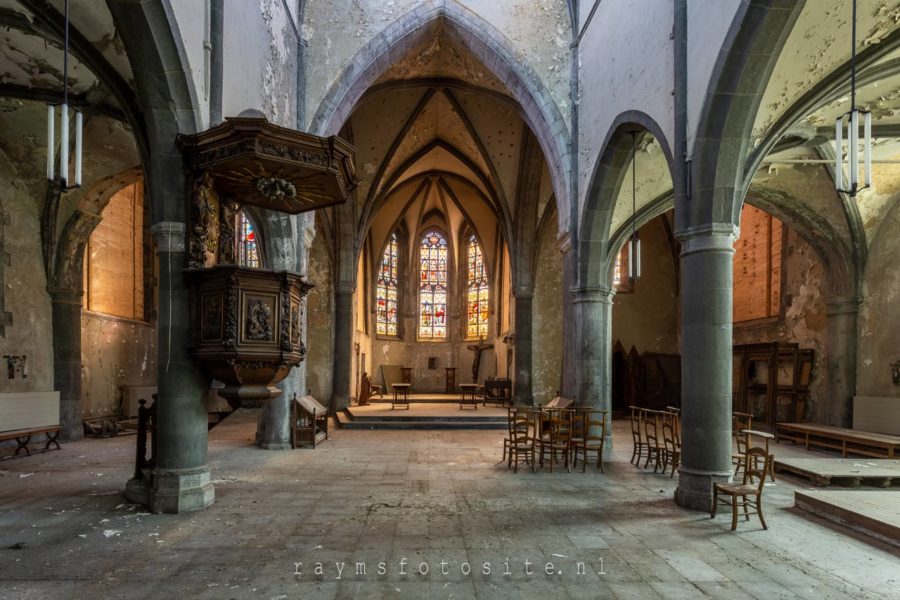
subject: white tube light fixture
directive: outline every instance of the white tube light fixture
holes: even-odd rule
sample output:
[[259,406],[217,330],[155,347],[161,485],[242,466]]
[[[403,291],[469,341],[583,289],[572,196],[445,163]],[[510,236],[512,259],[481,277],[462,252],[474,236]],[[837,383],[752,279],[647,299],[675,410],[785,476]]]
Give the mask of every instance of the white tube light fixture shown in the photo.
[[83,117],[80,111],[75,110],[75,170],[74,185],[69,187],[69,137],[70,133],[69,122],[68,87],[68,52],[69,2],[65,0],[65,7],[63,85],[63,101],[60,106],[60,150],[59,173],[56,172],[55,158],[56,144],[55,135],[56,105],[48,105],[47,116],[47,180],[56,183],[63,192],[80,186],[82,181],[83,137]]
[[632,234],[628,243],[628,273],[629,279],[633,282],[638,280],[641,276],[641,246],[639,237],[636,226],[636,138],[637,132],[632,131],[632,205]]
[[[857,108],[856,103],[856,23],[857,1],[853,0],[852,7],[851,61],[851,105],[850,110],[837,118],[835,124],[835,156],[834,175],[836,191],[855,197],[858,192],[872,186],[872,135],[871,112]],[[848,143],[845,161],[843,142],[843,129],[846,125],[847,130],[846,135]],[[860,166],[860,118],[862,116],[862,164]],[[844,185],[844,172],[845,162],[848,168],[847,186]],[[860,167],[862,167],[862,180],[860,181]]]

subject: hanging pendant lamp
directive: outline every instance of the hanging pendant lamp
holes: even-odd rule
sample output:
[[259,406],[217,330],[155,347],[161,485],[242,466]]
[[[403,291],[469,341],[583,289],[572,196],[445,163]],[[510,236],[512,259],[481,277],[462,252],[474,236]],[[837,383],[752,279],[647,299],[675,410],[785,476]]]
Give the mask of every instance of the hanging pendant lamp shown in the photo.
[[[871,130],[871,112],[858,109],[856,105],[856,28],[857,0],[852,1],[851,65],[851,106],[850,111],[838,117],[835,123],[835,186],[837,191],[854,196],[860,191],[871,186],[872,180],[872,168],[871,151],[872,147]],[[844,167],[843,134],[845,126],[848,140],[847,158],[849,179],[845,188],[843,171]],[[863,154],[862,158],[863,168],[863,179],[859,181],[860,158],[859,153],[860,119],[863,124]]]
[[636,226],[636,136],[637,132],[631,131],[632,143],[632,233],[628,242],[628,277],[633,282],[638,280],[641,275],[641,245]]
[[55,168],[55,141],[56,105],[49,105],[47,116],[47,180],[56,183],[62,191],[70,190],[81,186],[82,178],[82,135],[83,117],[80,111],[75,110],[75,149],[74,172],[74,185],[69,186],[69,117],[68,94],[69,14],[69,0],[65,0],[64,32],[63,89],[63,101],[60,107],[60,162],[58,175]]

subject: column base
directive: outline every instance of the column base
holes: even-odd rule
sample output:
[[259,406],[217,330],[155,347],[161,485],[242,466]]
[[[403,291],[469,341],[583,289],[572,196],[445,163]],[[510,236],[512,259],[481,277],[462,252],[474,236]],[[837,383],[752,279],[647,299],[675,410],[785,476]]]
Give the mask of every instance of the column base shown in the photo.
[[287,442],[267,442],[265,443],[261,442],[256,444],[260,449],[269,450],[288,450],[292,449],[291,443]]
[[719,472],[695,471],[681,467],[679,471],[679,483],[674,495],[675,503],[684,508],[700,511],[710,512],[712,506],[713,492],[713,483],[730,483],[733,475],[731,471]]
[[133,502],[145,505],[151,512],[174,514],[201,510],[212,505],[215,497],[214,487],[210,480],[210,471],[206,466],[196,469],[170,470],[154,470],[151,481],[132,479],[126,483],[125,497]]

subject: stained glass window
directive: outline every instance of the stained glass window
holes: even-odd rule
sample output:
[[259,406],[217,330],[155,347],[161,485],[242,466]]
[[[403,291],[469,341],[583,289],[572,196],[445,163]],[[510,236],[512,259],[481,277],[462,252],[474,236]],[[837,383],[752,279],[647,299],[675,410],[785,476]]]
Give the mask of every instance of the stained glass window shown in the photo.
[[612,284],[617,293],[626,293],[631,291],[631,281],[628,276],[627,272],[628,268],[629,253],[628,251],[630,246],[627,242],[619,252],[616,257],[613,269],[613,277]]
[[439,232],[431,230],[423,236],[420,247],[419,292],[419,323],[418,330],[420,339],[447,339],[447,270],[448,248],[446,239]]
[[395,232],[390,238],[385,247],[378,276],[376,288],[376,334],[381,335],[387,335],[394,336],[398,335],[398,240]]
[[239,264],[243,266],[258,268],[261,266],[258,248],[258,238],[254,228],[249,218],[242,212],[240,212],[238,221],[239,241]]
[[467,249],[467,327],[466,334],[468,338],[488,338],[489,302],[489,292],[488,283],[482,250],[475,236],[471,235],[469,239]]

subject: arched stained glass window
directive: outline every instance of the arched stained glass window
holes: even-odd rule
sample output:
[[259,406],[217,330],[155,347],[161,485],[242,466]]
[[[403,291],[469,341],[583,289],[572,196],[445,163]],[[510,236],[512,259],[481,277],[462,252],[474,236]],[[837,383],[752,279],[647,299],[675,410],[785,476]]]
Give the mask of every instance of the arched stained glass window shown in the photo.
[[471,338],[488,338],[489,302],[489,286],[481,247],[475,236],[471,235],[468,242],[467,249],[467,322],[466,337]]
[[394,336],[398,335],[398,241],[396,233],[392,234],[385,247],[378,276],[376,288],[376,334]]
[[447,294],[448,248],[446,239],[437,231],[431,230],[422,237],[420,248],[419,299],[419,315],[418,338],[423,339],[432,339],[441,340],[447,338]]
[[249,218],[241,211],[238,218],[238,223],[239,241],[238,246],[239,254],[238,261],[240,265],[250,267],[257,268],[261,267],[260,256],[258,246],[258,236]]

